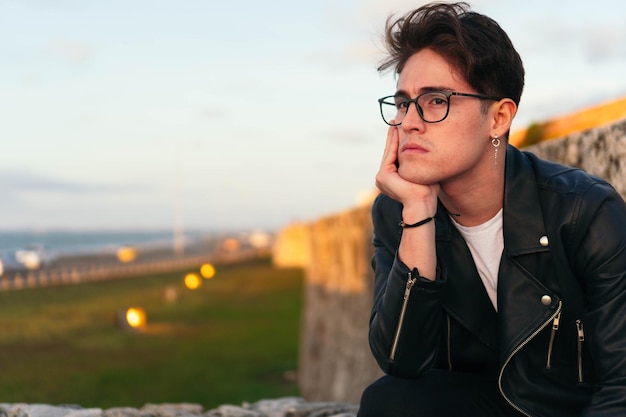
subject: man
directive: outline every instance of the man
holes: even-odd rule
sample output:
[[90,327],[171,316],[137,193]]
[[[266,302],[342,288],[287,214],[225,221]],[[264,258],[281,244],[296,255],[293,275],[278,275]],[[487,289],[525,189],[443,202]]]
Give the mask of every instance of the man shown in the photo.
[[493,19],[470,11],[465,3],[445,4],[433,3],[387,23],[386,39],[389,57],[378,70],[394,68],[398,75],[396,94],[379,100],[384,121],[390,125],[381,166],[375,180],[381,193],[373,204],[375,292],[370,325],[370,348],[385,375],[364,391],[358,417],[473,416],[626,416],[626,203],[608,183],[581,171],[541,160],[507,145],[509,131],[520,101],[524,80],[523,64],[507,35]]

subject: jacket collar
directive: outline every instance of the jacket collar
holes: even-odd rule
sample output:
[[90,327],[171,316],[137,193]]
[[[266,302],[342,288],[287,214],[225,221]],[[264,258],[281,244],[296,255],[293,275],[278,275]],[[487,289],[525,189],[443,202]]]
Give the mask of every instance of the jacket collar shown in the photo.
[[[540,242],[541,238],[546,235],[546,230],[541,209],[538,203],[539,195],[536,178],[532,164],[526,155],[511,145],[507,145],[506,155],[505,178],[505,186],[503,208],[503,230],[505,246],[512,255],[517,255],[539,251],[547,250]],[[447,212],[440,202],[437,214],[437,239],[442,241],[449,240],[454,232],[451,228],[455,227],[449,221]]]
[[535,174],[532,164],[527,156],[512,146],[508,145],[506,155],[504,200],[503,205],[503,230],[505,247],[512,256],[546,250],[547,235],[542,212],[539,202],[539,191]]

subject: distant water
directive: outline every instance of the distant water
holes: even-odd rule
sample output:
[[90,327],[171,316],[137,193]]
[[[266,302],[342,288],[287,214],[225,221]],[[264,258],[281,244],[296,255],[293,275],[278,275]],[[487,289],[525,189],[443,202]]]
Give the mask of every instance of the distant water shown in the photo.
[[[123,245],[130,245],[141,247],[165,248],[173,246],[173,231],[48,231],[44,232],[30,231],[0,231],[0,252],[9,252],[31,246],[43,246],[46,250],[59,255],[67,255],[97,253],[113,251]],[[185,242],[189,242],[200,238],[203,234],[199,232],[185,232]]]

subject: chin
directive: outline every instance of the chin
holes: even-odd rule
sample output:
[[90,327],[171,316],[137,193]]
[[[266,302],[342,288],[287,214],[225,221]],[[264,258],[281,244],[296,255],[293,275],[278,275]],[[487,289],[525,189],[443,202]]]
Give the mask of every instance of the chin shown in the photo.
[[413,167],[412,166],[408,167],[400,165],[398,172],[399,176],[407,181],[417,184],[428,185],[433,184],[439,182],[431,175]]

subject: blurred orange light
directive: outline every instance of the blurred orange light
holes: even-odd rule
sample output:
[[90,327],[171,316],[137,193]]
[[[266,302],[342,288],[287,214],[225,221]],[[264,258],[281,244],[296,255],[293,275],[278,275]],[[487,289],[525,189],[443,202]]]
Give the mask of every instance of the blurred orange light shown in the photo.
[[137,252],[135,248],[124,246],[125,247],[120,247],[117,251],[117,257],[120,262],[126,263],[131,262],[135,260],[137,256]]
[[133,328],[137,328],[145,326],[147,320],[145,311],[139,308],[128,308],[126,312],[126,320],[129,326]]
[[216,273],[215,267],[211,264],[207,263],[201,266],[200,271],[201,276],[206,279],[210,279],[214,277]]
[[239,250],[240,246],[240,241],[234,238],[229,238],[224,241],[223,245],[226,250],[231,251],[235,251]]
[[197,275],[193,273],[190,273],[185,276],[184,281],[185,284],[188,289],[193,290],[199,288],[202,283],[201,279]]
[[176,301],[178,297],[178,292],[175,286],[169,286],[165,289],[164,294],[164,296],[166,301],[172,303]]

